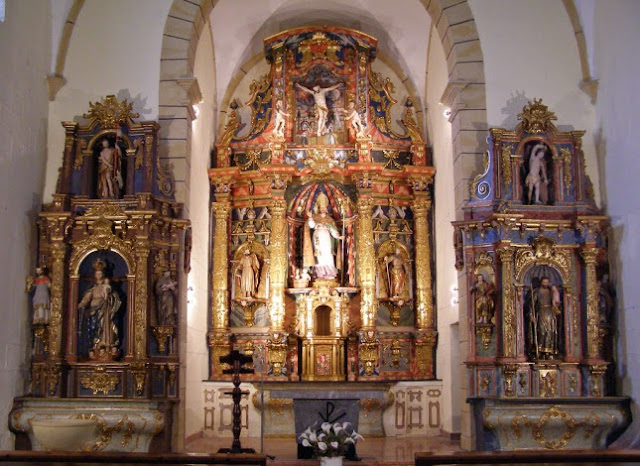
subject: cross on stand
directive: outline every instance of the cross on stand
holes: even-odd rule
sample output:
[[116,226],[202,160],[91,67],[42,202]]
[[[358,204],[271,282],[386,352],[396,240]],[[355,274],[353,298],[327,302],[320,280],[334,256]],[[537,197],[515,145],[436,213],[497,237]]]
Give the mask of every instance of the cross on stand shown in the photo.
[[220,362],[232,366],[232,368],[223,370],[223,374],[233,374],[233,380],[234,390],[223,393],[232,395],[233,403],[233,442],[231,448],[220,448],[217,453],[255,453],[255,449],[246,448],[242,449],[240,440],[241,424],[241,413],[240,402],[243,394],[249,395],[248,391],[243,392],[240,388],[240,374],[249,374],[254,373],[254,369],[241,367],[254,361],[252,357],[241,353],[237,350],[232,350],[228,355],[220,357]]

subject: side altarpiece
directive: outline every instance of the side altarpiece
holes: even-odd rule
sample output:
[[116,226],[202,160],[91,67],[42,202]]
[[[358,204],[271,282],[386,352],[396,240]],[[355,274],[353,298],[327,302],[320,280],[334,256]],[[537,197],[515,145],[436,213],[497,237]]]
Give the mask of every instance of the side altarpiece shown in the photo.
[[538,98],[525,105],[519,117],[521,122],[513,131],[501,128],[490,128],[484,169],[471,183],[471,198],[464,208],[464,220],[454,223],[457,268],[466,271],[468,350],[466,362],[469,400],[474,410],[477,449],[566,448],[603,448],[618,435],[629,422],[628,399],[615,397],[613,353],[615,294],[608,277],[607,234],[608,220],[595,205],[592,185],[586,173],[582,144],[583,131],[560,132],[552,122],[557,118]]
[[188,258],[181,264],[181,252],[189,249],[189,222],[181,218],[183,206],[174,200],[174,185],[170,170],[158,157],[158,123],[154,121],[135,122],[131,103],[109,95],[101,102],[92,103],[84,125],[74,121],[64,122],[65,148],[53,202],[44,205],[38,219],[37,275],[26,280],[32,303],[33,352],[31,359],[31,382],[28,396],[16,399],[10,420],[11,429],[17,435],[16,448],[40,449],[46,446],[34,433],[33,425],[43,420],[58,423],[85,421],[97,425],[98,436],[92,444],[81,446],[93,450],[157,451],[171,449],[173,407],[179,398],[180,280],[188,268]]

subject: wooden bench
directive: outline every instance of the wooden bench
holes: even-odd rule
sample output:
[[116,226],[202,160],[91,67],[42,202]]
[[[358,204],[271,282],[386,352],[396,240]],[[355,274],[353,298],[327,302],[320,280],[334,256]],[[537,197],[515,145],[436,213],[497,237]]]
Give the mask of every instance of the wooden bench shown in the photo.
[[110,452],[62,452],[40,451],[22,451],[0,451],[0,464],[15,463],[68,463],[87,464],[98,463],[121,464],[153,464],[176,465],[196,464],[207,465],[267,465],[267,455],[255,454],[218,454],[160,453],[132,453]]
[[460,464],[509,464],[509,465],[538,463],[559,464],[575,463],[579,464],[590,463],[640,463],[640,450],[532,450],[526,451],[482,452],[458,452],[446,454],[434,454],[427,452],[415,453],[415,466],[421,466]]

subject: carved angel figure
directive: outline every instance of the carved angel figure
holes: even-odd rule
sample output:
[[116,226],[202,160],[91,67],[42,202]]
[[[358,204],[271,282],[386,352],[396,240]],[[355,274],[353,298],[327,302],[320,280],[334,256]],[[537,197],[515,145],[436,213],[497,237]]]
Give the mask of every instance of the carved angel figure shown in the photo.
[[345,118],[349,123],[351,127],[354,131],[356,138],[362,138],[366,136],[365,129],[362,123],[361,117],[355,107],[355,101],[350,101],[348,105],[346,110],[342,108],[342,113],[344,114]]
[[282,100],[277,100],[274,107],[274,115],[275,113],[274,122],[273,136],[279,139],[284,138],[285,128],[285,117],[290,115],[285,112],[284,113]]

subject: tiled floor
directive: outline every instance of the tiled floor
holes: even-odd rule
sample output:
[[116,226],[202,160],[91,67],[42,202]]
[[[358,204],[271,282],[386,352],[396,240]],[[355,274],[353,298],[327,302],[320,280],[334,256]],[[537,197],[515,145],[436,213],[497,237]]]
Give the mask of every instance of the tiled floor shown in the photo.
[[[388,437],[378,438],[370,438],[358,443],[357,452],[362,461],[358,462],[349,462],[345,461],[345,465],[351,464],[356,465],[387,465],[402,466],[414,464],[414,454],[418,452],[429,451],[441,453],[461,450],[457,442],[453,442],[443,437],[397,439]],[[294,438],[266,438],[264,444],[264,453],[276,458],[269,463],[274,465],[285,464],[289,466],[318,464],[317,460],[296,460],[297,448]],[[186,447],[186,451],[197,453],[209,453],[214,452],[223,447],[230,447],[231,439],[205,438],[192,440]],[[260,438],[242,439],[242,448],[253,448],[260,453]]]

